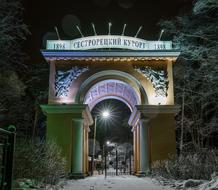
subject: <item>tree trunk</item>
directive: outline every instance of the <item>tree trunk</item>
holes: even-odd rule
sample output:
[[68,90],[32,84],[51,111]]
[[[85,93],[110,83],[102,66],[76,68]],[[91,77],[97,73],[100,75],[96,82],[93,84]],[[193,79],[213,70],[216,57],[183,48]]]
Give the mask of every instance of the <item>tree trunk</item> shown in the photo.
[[185,91],[185,87],[183,88],[182,103],[182,112],[181,125],[181,129],[180,144],[180,154],[182,152],[183,148],[183,144],[184,130],[184,105],[185,101],[184,103]]

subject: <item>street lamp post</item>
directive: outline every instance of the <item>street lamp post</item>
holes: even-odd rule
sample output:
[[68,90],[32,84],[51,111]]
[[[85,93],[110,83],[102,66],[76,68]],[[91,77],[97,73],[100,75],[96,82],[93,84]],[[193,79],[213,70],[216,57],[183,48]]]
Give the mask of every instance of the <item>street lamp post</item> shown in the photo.
[[94,122],[95,120],[94,125],[94,131],[93,146],[92,161],[91,167],[92,165],[91,175],[93,175],[94,167],[94,163],[95,151],[96,137],[96,130],[97,120],[97,116],[95,116],[95,119]]
[[[94,126],[94,130],[93,145],[93,151],[92,155],[91,170],[91,175],[93,175],[94,169],[94,162],[95,152],[96,136],[96,131],[97,121],[98,115],[96,115],[95,118]],[[110,117],[110,112],[108,110],[104,110],[101,114],[101,115],[103,119],[108,119],[106,118]],[[106,160],[106,150],[105,151],[105,160]],[[105,161],[105,165],[106,165],[106,161]],[[106,147],[104,148],[106,149]]]
[[106,156],[107,152],[106,154],[107,146],[105,143],[105,162],[104,166],[105,170],[105,179],[107,176],[107,158]]

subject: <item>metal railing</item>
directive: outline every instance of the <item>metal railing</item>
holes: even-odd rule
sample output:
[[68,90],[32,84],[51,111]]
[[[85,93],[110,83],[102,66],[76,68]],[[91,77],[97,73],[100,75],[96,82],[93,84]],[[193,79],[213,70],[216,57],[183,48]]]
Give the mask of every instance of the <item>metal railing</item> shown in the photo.
[[16,131],[14,126],[10,126],[9,125],[8,130],[3,130],[5,129],[0,128],[0,189],[3,190],[10,190],[12,189],[12,185],[13,167],[13,157],[14,153],[15,137],[16,136],[15,131]]

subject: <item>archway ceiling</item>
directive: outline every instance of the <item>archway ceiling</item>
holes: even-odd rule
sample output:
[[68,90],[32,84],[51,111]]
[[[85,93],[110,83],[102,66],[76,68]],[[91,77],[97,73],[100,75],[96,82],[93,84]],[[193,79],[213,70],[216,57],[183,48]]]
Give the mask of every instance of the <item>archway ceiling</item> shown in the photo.
[[84,102],[84,103],[89,105],[90,109],[91,109],[98,103],[103,100],[108,99],[117,99],[127,104],[131,110],[132,111],[135,105],[140,104],[140,99],[133,88],[128,84],[118,80],[105,80],[96,84],[90,88],[85,97]]

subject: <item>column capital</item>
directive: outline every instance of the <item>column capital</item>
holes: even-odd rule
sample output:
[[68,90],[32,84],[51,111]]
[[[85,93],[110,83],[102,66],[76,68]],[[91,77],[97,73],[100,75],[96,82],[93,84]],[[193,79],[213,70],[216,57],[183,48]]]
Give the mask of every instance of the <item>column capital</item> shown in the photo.
[[147,124],[149,122],[150,118],[146,117],[148,118],[142,118],[140,119],[140,123]]
[[78,119],[84,119],[86,125],[92,125],[93,121],[89,108],[87,104],[49,104],[45,105],[40,105],[40,106],[42,110],[46,115],[49,114],[72,114],[72,120],[73,118]]
[[180,110],[180,106],[174,105],[136,105],[130,117],[129,122],[128,120],[129,125],[134,126],[141,120],[148,121],[153,118],[158,114],[177,114]]

